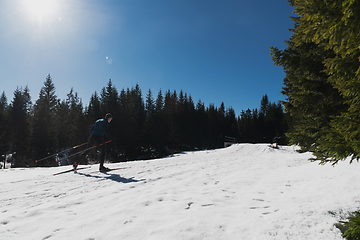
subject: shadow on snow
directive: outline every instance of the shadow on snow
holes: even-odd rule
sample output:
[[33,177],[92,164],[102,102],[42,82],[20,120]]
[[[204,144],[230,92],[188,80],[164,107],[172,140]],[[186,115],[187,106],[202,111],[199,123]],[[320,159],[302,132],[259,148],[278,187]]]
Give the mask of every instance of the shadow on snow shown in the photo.
[[93,178],[106,180],[106,179],[121,183],[126,183],[139,182],[144,181],[147,179],[142,179],[138,180],[133,178],[134,177],[129,178],[125,178],[120,176],[120,174],[112,174],[105,172],[100,174],[103,174],[101,175],[94,175],[87,173],[82,173],[78,172],[77,174],[87,177],[91,177]]

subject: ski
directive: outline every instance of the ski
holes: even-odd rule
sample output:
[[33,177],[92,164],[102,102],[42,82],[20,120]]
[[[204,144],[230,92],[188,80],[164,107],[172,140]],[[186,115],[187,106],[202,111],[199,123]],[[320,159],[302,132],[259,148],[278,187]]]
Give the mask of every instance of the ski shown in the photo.
[[129,168],[131,167],[119,167],[117,168],[112,168],[105,171],[98,171],[104,173],[116,170]]
[[91,166],[86,166],[88,167],[83,167],[75,169],[72,169],[56,173],[53,174],[53,176],[54,176],[66,173],[78,171],[79,170],[91,168]]

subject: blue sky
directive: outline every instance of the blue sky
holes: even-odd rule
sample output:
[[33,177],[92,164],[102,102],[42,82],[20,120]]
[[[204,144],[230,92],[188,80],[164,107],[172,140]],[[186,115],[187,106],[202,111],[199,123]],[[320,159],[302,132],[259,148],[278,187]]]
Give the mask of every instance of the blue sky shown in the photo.
[[[282,68],[272,65],[269,47],[274,46],[282,49],[286,48],[285,41],[292,35],[288,30],[294,26],[290,18],[293,10],[286,0],[92,0],[46,0],[52,4],[47,5],[41,0],[0,0],[0,92],[4,91],[10,103],[17,87],[29,87],[33,103],[37,99],[41,88],[48,74],[52,76],[58,98],[65,99],[71,88],[78,93],[84,104],[88,104],[90,97],[95,91],[100,92],[110,79],[119,92],[124,88],[130,88],[138,84],[142,90],[144,97],[150,88],[155,97],[161,88],[163,92],[170,90],[183,91],[192,96],[195,103],[200,99],[208,106],[212,102],[218,107],[223,101],[226,107],[232,106],[238,116],[242,110],[258,108],[263,95],[267,94],[272,102],[284,99],[280,92],[285,74]],[[27,1],[33,5],[25,5]],[[31,6],[39,6],[33,10]]]

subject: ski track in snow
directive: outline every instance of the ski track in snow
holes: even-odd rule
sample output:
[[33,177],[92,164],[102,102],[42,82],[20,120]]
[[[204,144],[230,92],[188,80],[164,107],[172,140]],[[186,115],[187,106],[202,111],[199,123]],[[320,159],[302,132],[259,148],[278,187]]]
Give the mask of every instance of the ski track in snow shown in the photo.
[[342,239],[340,231],[333,224],[348,217],[351,212],[360,209],[359,182],[360,163],[341,162],[334,167],[330,165],[321,166],[306,159],[311,157],[310,153],[301,154],[294,151],[294,147],[269,148],[266,144],[238,144],[225,149],[188,152],[156,160],[130,162],[106,165],[112,168],[123,167],[127,168],[104,173],[97,172],[97,164],[88,169],[56,176],[52,174],[67,169],[72,166],[52,168],[10,169],[0,171],[0,240],[27,239],[78,239],[82,240],[123,239],[135,240],[142,239],[173,239],[177,240],[204,239],[293,239]]

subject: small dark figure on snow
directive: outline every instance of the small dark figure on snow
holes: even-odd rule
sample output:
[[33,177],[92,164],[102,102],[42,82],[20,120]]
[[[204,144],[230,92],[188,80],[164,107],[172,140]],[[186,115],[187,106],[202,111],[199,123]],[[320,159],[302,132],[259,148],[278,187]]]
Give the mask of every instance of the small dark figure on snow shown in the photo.
[[278,148],[278,143],[279,137],[275,137],[272,142],[271,147],[274,148]]
[[[103,119],[100,119],[95,122],[92,127],[90,131],[90,135],[88,143],[88,146],[87,146],[89,150],[84,152],[82,155],[84,156],[93,146],[98,146],[100,150],[101,153],[99,163],[100,163],[99,170],[103,172],[110,170],[104,166],[105,155],[106,149],[105,141],[104,137],[105,137],[110,140],[110,135],[108,132],[109,123],[110,123],[112,119],[112,115],[108,112]],[[76,169],[78,165],[77,161],[73,165],[74,169]]]

